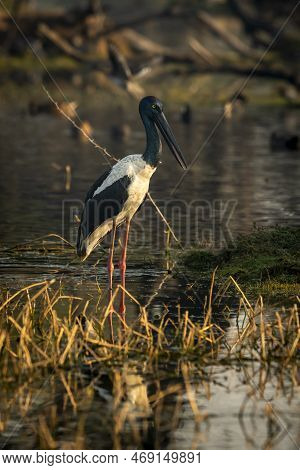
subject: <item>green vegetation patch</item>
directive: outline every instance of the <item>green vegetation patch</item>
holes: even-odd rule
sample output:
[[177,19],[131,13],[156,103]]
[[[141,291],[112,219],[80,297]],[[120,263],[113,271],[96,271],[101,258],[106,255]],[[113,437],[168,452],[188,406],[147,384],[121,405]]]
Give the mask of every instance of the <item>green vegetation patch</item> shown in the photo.
[[197,277],[202,279],[211,275],[211,271],[217,267],[217,280],[223,280],[230,275],[244,287],[256,292],[275,294],[280,293],[289,295],[299,293],[300,289],[299,279],[300,267],[300,227],[278,227],[270,229],[258,229],[249,234],[238,237],[233,244],[219,253],[215,253],[198,249],[192,249],[183,256],[182,262],[185,267],[197,273]]

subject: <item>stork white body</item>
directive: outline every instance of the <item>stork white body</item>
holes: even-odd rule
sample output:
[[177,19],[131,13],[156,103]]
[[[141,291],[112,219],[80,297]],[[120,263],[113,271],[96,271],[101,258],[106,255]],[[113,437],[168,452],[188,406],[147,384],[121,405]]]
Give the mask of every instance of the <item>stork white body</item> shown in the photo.
[[129,155],[125,157],[119,161],[113,166],[111,171],[108,176],[98,188],[94,192],[93,197],[98,194],[102,192],[111,185],[125,176],[132,178],[132,182],[130,186],[130,192],[143,193],[144,196],[144,190],[147,186],[147,191],[149,186],[149,182],[152,175],[156,169],[152,167],[148,164],[143,159],[141,154],[137,154],[133,155]]
[[[104,179],[99,181],[99,185],[93,187],[88,197],[86,202],[96,200],[101,203],[102,202],[112,200],[119,202],[119,210],[115,217],[110,217],[105,220],[90,233],[86,236],[83,236],[81,240],[81,250],[84,254],[84,259],[86,259],[103,238],[112,230],[114,218],[117,226],[124,222],[127,219],[131,219],[142,204],[148,191],[151,177],[157,168],[152,166],[143,159],[141,154],[135,155],[128,155],[115,164]],[[100,200],[103,196],[103,201]]]

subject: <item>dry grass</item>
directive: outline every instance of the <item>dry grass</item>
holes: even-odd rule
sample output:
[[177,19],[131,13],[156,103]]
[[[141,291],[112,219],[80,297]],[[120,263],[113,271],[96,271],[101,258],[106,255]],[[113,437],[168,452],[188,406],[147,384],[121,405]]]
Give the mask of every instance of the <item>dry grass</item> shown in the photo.
[[[87,365],[115,361],[121,361],[129,357],[145,357],[153,361],[162,357],[175,358],[183,355],[187,357],[200,356],[206,361],[256,359],[266,362],[276,360],[286,365],[296,359],[299,349],[300,331],[297,305],[277,311],[272,319],[266,315],[262,297],[255,303],[250,302],[234,279],[230,277],[229,282],[235,286],[240,296],[240,305],[237,315],[236,339],[230,345],[225,331],[213,319],[212,287],[210,290],[206,309],[198,321],[192,320],[187,311],[183,311],[179,308],[175,315],[166,314],[155,324],[148,319],[147,310],[126,290],[125,296],[138,306],[139,314],[133,324],[128,324],[125,318],[116,311],[111,312],[112,304],[107,305],[99,312],[90,307],[88,300],[76,296],[66,295],[60,282],[54,279],[29,285],[12,294],[5,292],[0,308],[0,372],[4,377],[8,374],[18,374],[37,368],[50,367],[71,367],[75,365]],[[113,295],[113,300],[120,294],[121,286],[117,286]],[[109,334],[112,315],[113,335]]]
[[[179,307],[175,313],[167,314],[154,323],[149,320],[146,309],[129,292],[125,291],[127,300],[135,303],[140,311],[137,317],[130,325],[115,309],[112,314],[113,336],[110,330],[112,305],[105,306],[101,311],[96,310],[87,299],[66,294],[61,282],[54,279],[29,285],[14,293],[4,292],[0,307],[0,373],[2,385],[14,392],[2,398],[0,431],[5,431],[13,412],[23,419],[32,412],[37,395],[43,394],[45,388],[55,396],[59,387],[63,390],[63,409],[69,406],[77,416],[77,429],[71,444],[58,438],[57,431],[59,412],[55,405],[48,406],[47,413],[39,410],[37,414],[35,434],[39,438],[39,448],[86,448],[88,432],[87,413],[82,412],[92,407],[99,370],[106,370],[110,378],[112,390],[111,416],[113,421],[102,425],[111,430],[113,447],[140,446],[147,435],[150,414],[158,429],[176,430],[184,401],[189,406],[195,426],[194,442],[190,444],[196,448],[203,437],[202,430],[208,415],[199,408],[194,377],[196,372],[200,375],[205,396],[210,397],[210,377],[204,377],[203,369],[218,364],[235,367],[237,364],[245,370],[245,381],[250,385],[248,398],[258,393],[263,396],[268,379],[265,372],[270,366],[280,369],[279,388],[282,380],[282,374],[288,372],[292,383],[297,383],[297,359],[299,355],[300,328],[297,306],[278,310],[270,320],[260,296],[254,304],[246,296],[233,278],[227,279],[236,289],[240,299],[234,334],[230,336],[213,320],[215,304],[221,294],[213,299],[214,274],[205,309],[197,322]],[[154,380],[154,389],[150,394],[144,381],[144,374],[155,376],[160,365],[173,364],[180,381],[170,383],[162,389],[160,380]],[[162,422],[162,411],[169,402],[169,397],[176,397],[168,423]],[[83,370],[97,371],[96,375],[85,385],[81,376]],[[259,364],[259,382],[254,384],[256,373],[249,371],[249,364]],[[117,286],[113,295],[114,301],[120,293],[121,286]],[[242,423],[246,401],[240,409],[240,419]],[[41,381],[40,390],[36,395],[36,381]],[[124,434],[129,436],[130,443],[124,443]]]

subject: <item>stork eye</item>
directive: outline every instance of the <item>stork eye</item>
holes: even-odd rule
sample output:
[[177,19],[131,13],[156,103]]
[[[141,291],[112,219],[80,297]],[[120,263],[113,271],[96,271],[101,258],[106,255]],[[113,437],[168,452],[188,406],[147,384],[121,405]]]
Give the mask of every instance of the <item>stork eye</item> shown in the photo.
[[153,109],[157,109],[157,105],[155,104],[153,104],[152,107]]

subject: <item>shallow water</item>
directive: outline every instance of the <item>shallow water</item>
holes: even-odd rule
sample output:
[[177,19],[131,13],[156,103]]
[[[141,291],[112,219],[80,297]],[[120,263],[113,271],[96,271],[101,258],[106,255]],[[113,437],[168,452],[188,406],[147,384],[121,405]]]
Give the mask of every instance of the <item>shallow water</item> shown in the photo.
[[[19,421],[22,414],[19,408],[8,410],[9,418],[0,442],[6,448],[28,448],[45,446],[42,436],[45,417],[53,416],[53,429],[58,447],[89,448],[212,448],[295,448],[299,443],[299,395],[295,394],[289,377],[281,376],[286,388],[276,390],[278,372],[272,371],[264,396],[259,396],[256,381],[261,379],[262,371],[254,363],[247,369],[240,367],[213,366],[199,369],[193,364],[190,379],[194,387],[201,420],[198,431],[183,385],[183,380],[176,363],[151,372],[131,363],[125,364],[127,393],[124,403],[132,409],[133,421],[125,426],[120,434],[115,435],[114,381],[120,372],[118,368],[107,371],[76,371],[64,372],[82,398],[76,414],[67,398],[61,379],[57,373],[43,380],[34,378],[29,385],[20,383],[20,388],[7,384],[2,388],[2,404],[13,398],[21,402],[28,396],[33,398],[25,417]],[[189,163],[201,148],[200,154],[173,196],[172,192],[183,173],[165,148],[162,162],[152,180],[151,193],[170,222],[183,247],[199,244],[219,248],[225,245],[239,233],[249,231],[254,225],[299,224],[299,153],[285,150],[271,151],[269,141],[272,130],[287,126],[293,130],[300,124],[297,110],[249,108],[222,123],[206,143],[222,111],[219,107],[195,111],[193,123],[187,127],[179,121],[179,109],[167,107],[167,115]],[[10,108],[0,111],[0,159],[1,171],[0,194],[1,246],[5,249],[55,232],[74,243],[77,229],[74,217],[89,186],[107,165],[103,157],[88,145],[72,139],[68,124],[55,116],[45,115],[33,117]],[[178,303],[196,318],[201,315],[207,286],[192,289],[185,274],[166,277],[165,228],[149,200],[137,215],[133,224],[128,255],[127,286],[130,293],[143,305],[150,303],[148,310],[151,319],[159,318],[168,308],[171,315]],[[0,286],[14,289],[39,280],[62,277],[67,290],[72,293],[98,302],[99,294],[96,277],[102,292],[102,303],[106,302],[106,253],[95,254],[83,265],[78,262],[70,249],[49,251],[47,244],[42,251],[40,243],[18,251],[3,251],[0,263]],[[129,109],[97,109],[89,102],[83,110],[95,127],[95,139],[113,154],[119,156],[143,151],[144,135],[134,105]],[[129,137],[122,142],[111,135],[111,127],[116,120],[120,124],[126,120],[131,130]],[[235,324],[234,314],[225,321],[221,309],[216,319],[230,336]],[[174,391],[161,400],[147,400],[154,394],[174,385]],[[71,165],[72,178],[70,191],[66,190],[65,165]],[[129,320],[137,314],[137,306],[128,299],[127,312]],[[241,406],[251,388],[257,392],[241,412]],[[271,418],[267,411],[269,399],[276,412],[277,419]],[[170,416],[178,417],[170,423]]]
[[[161,164],[152,179],[150,189],[154,198],[161,203],[162,209],[172,211],[166,204],[177,204],[180,217],[175,214],[171,219],[173,229],[183,244],[206,240],[215,246],[238,233],[247,231],[254,225],[294,224],[299,223],[299,151],[271,151],[269,143],[270,135],[273,130],[287,127],[296,131],[299,125],[299,110],[250,108],[228,120],[224,120],[209,139],[213,129],[222,112],[221,108],[194,110],[194,119],[191,125],[180,124],[177,108],[165,110],[189,164],[200,150],[199,156],[173,195],[174,189],[184,173],[164,146]],[[51,115],[43,114],[35,117],[8,109],[2,109],[0,116],[1,210],[1,242],[5,244],[23,243],[48,233],[64,234],[71,240],[76,231],[75,225],[70,230],[70,212],[66,214],[65,227],[62,227],[62,204],[81,203],[89,186],[110,163],[89,145],[78,142],[70,137],[69,124]],[[134,153],[142,153],[144,146],[144,132],[136,111],[136,105],[128,111],[122,108],[82,110],[81,114],[88,116],[95,130],[95,140],[108,148],[111,153],[119,157]],[[134,232],[140,246],[141,228],[143,223],[144,246],[152,254],[154,248],[161,247],[154,242],[163,238],[162,229],[157,235],[156,214],[148,202],[149,214],[142,211],[135,217]],[[120,125],[125,122],[131,127],[130,135],[123,141],[111,135],[111,128],[115,122]],[[191,234],[186,230],[184,217],[193,212],[195,205],[202,216],[197,232],[193,231],[195,219],[191,219]],[[70,192],[65,191],[65,165],[71,165],[72,183]],[[236,201],[226,209],[233,209],[228,221],[222,212],[219,201],[225,205],[229,201]]]
[[[56,447],[68,449],[109,449],[114,448],[137,449],[258,449],[263,448],[294,449],[299,447],[299,426],[298,413],[300,404],[299,397],[291,383],[283,375],[272,373],[273,385],[268,385],[260,397],[259,386],[267,375],[255,364],[245,368],[217,366],[193,370],[191,383],[196,396],[196,407],[200,424],[195,426],[195,416],[190,406],[182,379],[170,364],[153,376],[141,372],[140,365],[124,364],[123,371],[113,367],[108,374],[103,370],[91,375],[88,371],[78,374],[70,371],[52,375],[46,380],[37,379],[34,383],[36,389],[28,382],[19,386],[13,403],[9,401],[9,422],[0,439],[1,446],[10,449],[46,448],[42,425],[45,421],[55,439]],[[62,375],[75,392],[76,410],[66,396]],[[122,430],[118,432],[118,423],[124,410],[130,417]],[[117,395],[117,387],[120,377],[125,391],[120,405]],[[277,379],[285,379],[285,390],[275,390]],[[1,396],[2,402],[12,395],[2,388]],[[30,404],[28,412],[25,405],[25,396]],[[249,397],[250,391],[255,391],[255,396]],[[250,375],[252,382],[245,384]]]

